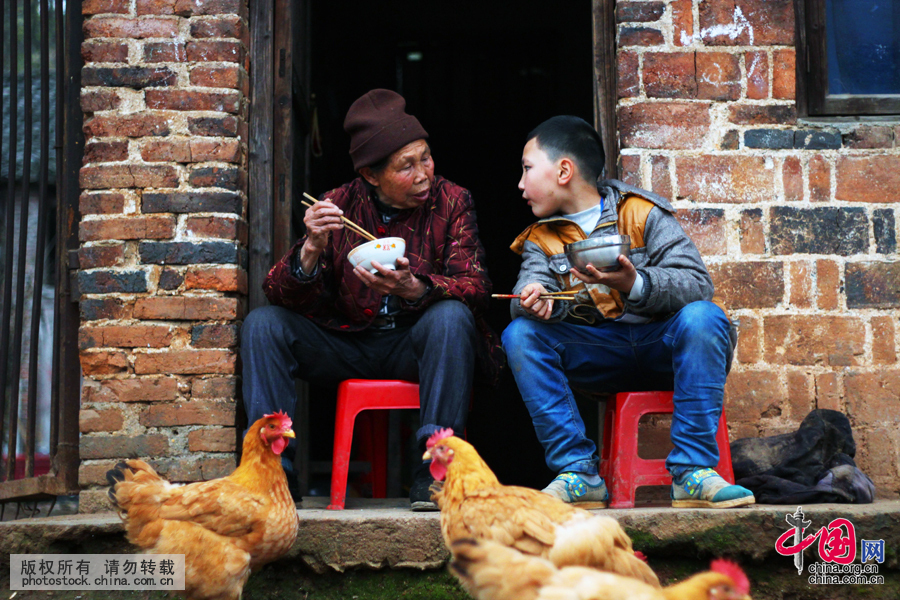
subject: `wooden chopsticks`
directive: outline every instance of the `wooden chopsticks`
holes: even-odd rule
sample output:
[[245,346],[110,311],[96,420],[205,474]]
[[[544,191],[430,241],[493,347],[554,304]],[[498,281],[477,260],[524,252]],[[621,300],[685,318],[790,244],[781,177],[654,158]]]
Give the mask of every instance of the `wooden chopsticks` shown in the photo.
[[[538,297],[541,299],[571,300],[577,299],[571,292],[550,292],[552,293],[543,294]],[[506,299],[516,299],[521,297],[518,295],[510,294],[492,294],[491,298]]]
[[[347,227],[359,235],[371,241],[377,240],[377,238],[360,226],[345,217],[341,216],[342,220]],[[314,202],[311,204],[302,200],[300,202],[307,207],[311,207],[319,200],[304,192],[303,196]]]

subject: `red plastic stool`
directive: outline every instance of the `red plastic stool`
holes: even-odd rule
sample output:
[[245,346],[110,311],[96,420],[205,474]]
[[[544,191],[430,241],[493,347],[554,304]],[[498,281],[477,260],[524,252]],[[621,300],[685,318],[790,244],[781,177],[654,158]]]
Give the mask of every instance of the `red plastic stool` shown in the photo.
[[[354,379],[344,381],[338,385],[330,502],[327,508],[331,510],[343,510],[345,505],[348,473],[355,418],[361,411],[377,409],[418,409],[420,405],[418,384],[400,380],[369,380]],[[365,453],[372,458],[373,496],[380,499],[386,496],[387,464],[387,413],[380,410],[367,418],[361,439]]]
[[[638,427],[641,417],[646,414],[673,414],[673,392],[625,392],[616,394],[615,399],[608,400],[604,420],[603,445],[600,462],[600,475],[606,480],[610,497],[610,508],[633,508],[636,489],[641,486],[672,485],[672,479],[665,467],[665,459],[643,459],[638,456]],[[715,469],[727,482],[734,484],[734,479],[725,415],[723,409],[716,436],[720,459]]]

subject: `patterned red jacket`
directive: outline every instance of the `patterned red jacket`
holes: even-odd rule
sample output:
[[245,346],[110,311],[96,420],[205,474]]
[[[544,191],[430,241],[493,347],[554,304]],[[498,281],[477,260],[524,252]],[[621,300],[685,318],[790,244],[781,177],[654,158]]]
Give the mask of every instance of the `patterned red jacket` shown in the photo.
[[[321,199],[329,198],[342,209],[345,217],[380,237],[400,237],[407,241],[406,253],[412,273],[431,282],[432,291],[414,305],[401,302],[403,311],[420,312],[435,302],[445,299],[462,301],[474,314],[485,343],[483,356],[491,357],[480,367],[489,380],[494,381],[504,359],[497,335],[490,330],[483,318],[492,288],[484,263],[484,250],[479,239],[473,200],[469,191],[437,175],[428,201],[422,207],[402,211],[385,225],[370,196],[372,189],[361,177],[323,195]],[[305,236],[270,270],[263,284],[264,292],[271,303],[300,313],[325,328],[348,332],[361,331],[370,325],[378,313],[382,296],[362,283],[353,273],[353,267],[347,258],[349,250],[365,241],[347,227],[332,234],[329,245],[320,256],[316,275],[307,281],[301,281],[292,274],[291,259],[305,241]]]

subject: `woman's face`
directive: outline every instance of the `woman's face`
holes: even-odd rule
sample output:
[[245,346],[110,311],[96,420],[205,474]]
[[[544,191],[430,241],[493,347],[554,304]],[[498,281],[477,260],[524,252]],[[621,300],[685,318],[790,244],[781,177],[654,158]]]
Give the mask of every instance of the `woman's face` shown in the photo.
[[411,209],[423,205],[429,198],[430,191],[434,178],[434,165],[430,148],[424,138],[410,143],[395,152],[391,155],[385,168],[377,173],[366,167],[360,169],[360,173],[371,185],[375,186],[379,199],[387,205],[400,209]]

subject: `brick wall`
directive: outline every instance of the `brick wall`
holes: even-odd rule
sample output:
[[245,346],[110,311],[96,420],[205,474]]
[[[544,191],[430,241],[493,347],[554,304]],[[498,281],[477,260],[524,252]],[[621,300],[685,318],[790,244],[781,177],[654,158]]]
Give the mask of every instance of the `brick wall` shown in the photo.
[[732,438],[765,436],[794,431],[804,416],[815,407],[841,410],[850,417],[858,446],[857,463],[876,482],[880,496],[895,496],[900,489],[900,351],[900,257],[897,244],[900,203],[900,122],[886,119],[862,124],[798,120],[795,104],[794,14],[791,0],[651,0],[618,2],[618,128],[622,150],[620,168],[623,179],[675,199],[681,221],[705,257],[718,291],[741,324],[737,359],[727,385],[726,407]]
[[[246,211],[248,56],[247,4],[242,0],[85,0],[82,84],[85,150],[79,181],[82,186],[78,285],[81,295],[80,354],[84,377],[80,422],[81,486],[105,485],[105,471],[122,458],[140,456],[173,481],[192,481],[222,476],[234,468],[238,333],[247,295],[247,230]],[[82,493],[81,510],[101,508],[105,491],[93,488]]]

